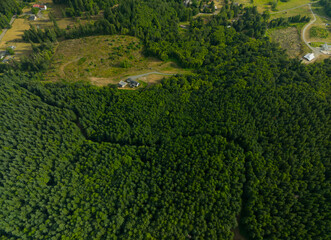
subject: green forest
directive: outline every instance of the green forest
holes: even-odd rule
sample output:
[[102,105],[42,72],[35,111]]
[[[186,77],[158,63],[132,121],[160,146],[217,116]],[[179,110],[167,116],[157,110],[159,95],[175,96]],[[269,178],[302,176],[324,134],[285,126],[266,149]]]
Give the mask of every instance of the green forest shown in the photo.
[[[165,239],[232,240],[237,228],[245,240],[281,239],[324,240],[331,238],[330,127],[331,60],[306,65],[295,59],[289,59],[285,51],[265,37],[265,31],[270,23],[268,13],[259,14],[256,8],[245,8],[227,1],[219,13],[207,19],[191,17],[194,6],[185,6],[181,0],[57,1],[75,11],[90,11],[86,4],[96,5],[95,9],[103,10],[104,17],[97,21],[65,30],[59,29],[54,19],[54,27],[44,30],[32,28],[24,33],[23,39],[33,45],[33,54],[11,64],[0,64],[0,184],[0,240],[30,239],[90,239],[157,240]],[[145,55],[175,61],[182,67],[192,69],[193,74],[172,76],[157,84],[131,91],[118,89],[114,84],[99,88],[86,82],[46,82],[42,75],[49,67],[56,41],[87,36],[113,34],[137,36],[144,43]],[[190,20],[188,29],[179,29],[182,20]]]

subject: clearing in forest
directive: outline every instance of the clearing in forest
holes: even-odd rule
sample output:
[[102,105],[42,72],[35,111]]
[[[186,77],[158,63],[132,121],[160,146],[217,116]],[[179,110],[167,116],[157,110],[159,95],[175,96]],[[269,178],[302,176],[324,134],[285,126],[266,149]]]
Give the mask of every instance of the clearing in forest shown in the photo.
[[301,42],[300,35],[297,28],[295,27],[289,27],[285,28],[275,29],[269,30],[269,34],[268,34],[272,41],[279,43],[282,48],[287,50],[286,51],[290,58],[298,58],[307,51],[310,51],[302,41]]
[[165,77],[169,77],[171,75],[161,75],[166,74],[189,73],[189,70],[181,69],[173,62],[166,62],[153,58],[148,58],[143,55],[143,47],[141,42],[138,38],[121,35],[114,35],[110,36],[95,36],[64,41],[59,43],[52,61],[52,65],[46,74],[46,79],[50,81],[56,81],[60,80],[71,81],[88,81],[95,85],[100,86],[111,84],[117,84],[120,80],[124,80],[129,77],[153,72],[157,72],[161,74],[153,74],[137,79],[146,83],[154,83]]

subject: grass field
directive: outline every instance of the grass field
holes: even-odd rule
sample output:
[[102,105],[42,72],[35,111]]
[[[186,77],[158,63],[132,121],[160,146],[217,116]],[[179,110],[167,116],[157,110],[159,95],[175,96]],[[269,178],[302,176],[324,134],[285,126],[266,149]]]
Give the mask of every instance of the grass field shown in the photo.
[[[117,35],[113,36],[97,36],[71,40],[64,41],[59,43],[52,61],[52,64],[45,78],[49,81],[56,81],[60,80],[73,81],[88,81],[95,85],[102,86],[109,84],[115,84],[129,76],[139,75],[150,72],[156,72],[176,74],[177,73],[189,73],[189,71],[180,68],[173,62],[163,62],[157,59],[144,57],[142,53],[142,44],[138,38],[128,36]],[[150,75],[139,79],[147,83],[154,83],[165,77],[161,75]]]
[[[257,6],[258,11],[261,12],[268,10],[272,13],[271,8],[270,2],[274,1],[272,0],[253,0],[253,3],[251,3],[251,0],[235,0],[236,3],[242,4],[245,6]],[[277,10],[278,11],[280,11],[296,7],[311,2],[310,0],[291,0],[288,2],[284,2],[278,1]]]
[[305,16],[312,17],[312,15],[309,9],[309,6],[304,6],[299,8],[298,8],[283,12],[272,14],[271,13],[270,19],[280,18],[281,17],[286,18],[298,15]]
[[268,30],[268,34],[270,37],[272,41],[279,43],[282,48],[287,50],[286,51],[290,58],[297,58],[307,51],[308,51],[307,47],[301,40],[299,32],[297,28],[295,27],[290,27],[286,28]]

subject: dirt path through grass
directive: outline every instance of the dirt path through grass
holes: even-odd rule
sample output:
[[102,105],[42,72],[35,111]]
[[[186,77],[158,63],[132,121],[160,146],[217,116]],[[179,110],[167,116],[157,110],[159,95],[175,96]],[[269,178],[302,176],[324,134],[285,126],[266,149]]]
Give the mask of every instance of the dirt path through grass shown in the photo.
[[60,70],[61,77],[65,77],[65,75],[64,68],[70,64],[75,62],[79,60],[81,58],[79,57],[75,59],[64,64],[60,66],[59,70]]

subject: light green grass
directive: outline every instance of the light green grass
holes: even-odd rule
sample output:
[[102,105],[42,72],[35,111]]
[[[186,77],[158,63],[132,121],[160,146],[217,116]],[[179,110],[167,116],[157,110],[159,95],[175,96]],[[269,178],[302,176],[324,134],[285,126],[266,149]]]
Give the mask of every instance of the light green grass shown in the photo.
[[322,47],[320,46],[324,44],[324,42],[312,42],[309,44],[313,47]]
[[310,11],[308,6],[303,6],[303,7],[291,10],[284,12],[277,13],[273,14],[270,15],[270,19],[280,18],[281,17],[286,18],[298,15],[311,17],[312,19],[312,15]]
[[[250,0],[236,0],[234,1],[245,6],[257,6],[259,12],[264,12],[262,11],[268,10],[272,13],[271,8],[270,2],[274,1],[272,0],[252,0],[254,1],[252,5],[250,2]],[[277,11],[280,11],[296,7],[311,2],[310,0],[291,0],[288,2],[284,2],[278,1],[277,7]]]

